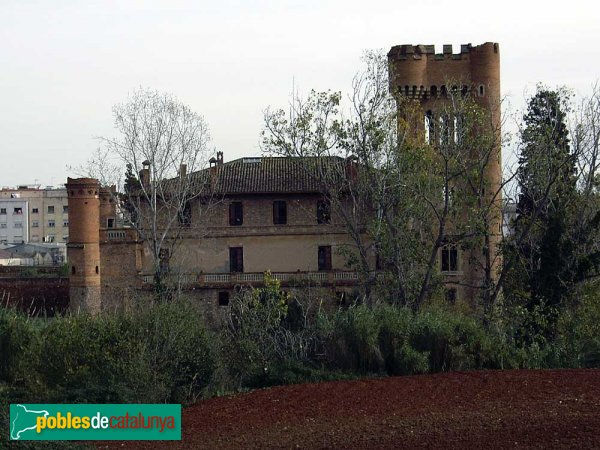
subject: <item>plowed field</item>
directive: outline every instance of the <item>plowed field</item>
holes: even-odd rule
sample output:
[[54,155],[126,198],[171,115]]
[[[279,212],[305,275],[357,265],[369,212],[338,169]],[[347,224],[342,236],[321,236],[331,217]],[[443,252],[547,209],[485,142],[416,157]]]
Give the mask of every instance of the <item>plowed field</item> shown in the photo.
[[524,371],[486,371],[334,382],[277,387],[235,396],[217,398],[201,402],[183,411],[183,440],[177,443],[163,442],[99,443],[98,448],[123,449],[164,449],[329,448],[349,449],[426,448],[485,449],[494,448],[600,448],[600,370],[574,370]]

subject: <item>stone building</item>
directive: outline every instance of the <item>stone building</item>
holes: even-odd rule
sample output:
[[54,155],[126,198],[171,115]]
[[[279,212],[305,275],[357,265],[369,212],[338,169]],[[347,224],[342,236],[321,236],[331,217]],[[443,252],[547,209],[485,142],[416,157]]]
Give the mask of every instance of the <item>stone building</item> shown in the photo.
[[[237,286],[262,284],[264,271],[269,271],[282,282],[284,289],[307,284],[322,287],[339,295],[350,292],[357,283],[359,275],[346,265],[347,259],[339,250],[352,247],[352,242],[340,220],[329,210],[317,183],[300,168],[294,158],[243,158],[225,163],[221,152],[208,169],[188,175],[197,179],[198,185],[209,183],[215,200],[209,214],[203,214],[203,197],[193,200],[180,220],[180,250],[167,261],[180,286],[215,309],[226,304]],[[129,292],[149,287],[153,280],[152,261],[148,249],[133,229],[117,227],[117,212],[111,191],[102,190],[95,179],[68,179],[67,186],[71,221],[68,249],[71,274],[71,308],[92,311],[115,307]],[[447,91],[457,89],[470,93],[499,126],[500,122],[499,49],[496,43],[486,43],[479,46],[463,45],[459,54],[452,54],[452,46],[444,46],[444,54],[435,54],[432,46],[401,45],[393,47],[388,54],[391,73],[391,88],[419,102],[425,120],[432,120],[448,101]],[[463,249],[455,245],[448,245],[440,250],[439,263],[452,299],[459,295],[473,295],[463,286],[480,284],[482,277],[481,249]],[[492,210],[490,218],[492,227],[499,230],[490,235],[489,251],[494,267],[498,265],[497,245],[501,237],[501,197],[494,194],[490,201],[499,205],[497,212]],[[485,168],[489,193],[496,193],[502,180],[499,138],[493,161]],[[371,254],[373,270],[376,266],[376,255]],[[416,131],[426,133],[428,129],[424,120],[423,129]],[[448,79],[456,83],[447,87]]]
[[[502,237],[502,195],[501,128],[500,67],[499,44],[488,42],[477,46],[461,45],[460,52],[454,55],[452,45],[443,45],[443,53],[436,55],[434,45],[400,45],[392,47],[389,52],[390,82],[392,91],[420,104],[422,120],[416,130],[433,146],[440,145],[442,139],[459,139],[460,116],[451,117],[455,100],[463,96],[471,99],[487,114],[484,120],[490,128],[481,132],[491,132],[494,136],[490,148],[469,156],[474,162],[479,158],[484,159],[481,201],[490,207],[486,218],[490,232],[486,236],[487,241],[469,248],[461,248],[460,244],[449,243],[440,252],[440,269],[449,288],[447,292],[450,299],[462,296],[469,298],[476,296],[486,274],[493,278],[502,262],[499,247]],[[456,184],[457,195],[466,188],[459,180]]]

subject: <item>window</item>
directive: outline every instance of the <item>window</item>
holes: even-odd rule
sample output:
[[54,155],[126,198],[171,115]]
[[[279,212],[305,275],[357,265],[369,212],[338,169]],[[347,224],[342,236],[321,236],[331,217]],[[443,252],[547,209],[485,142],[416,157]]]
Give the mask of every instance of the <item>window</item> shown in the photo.
[[20,222],[16,222],[18,223],[14,223],[14,228],[18,228],[19,229],[23,228],[23,224]]
[[48,227],[50,228],[54,228],[55,226],[55,221],[53,220],[49,220],[48,223]]
[[13,215],[22,215],[22,208],[18,207],[15,207],[13,211]]
[[273,201],[273,224],[287,224],[287,209],[285,201]]
[[39,209],[37,208],[32,208],[32,214],[37,214],[39,213]]
[[180,210],[178,214],[178,218],[180,226],[185,227],[189,227],[191,224],[192,215],[191,206],[189,202],[188,203],[187,201],[182,210]]
[[6,212],[6,208],[0,208],[0,214],[4,214],[3,215],[7,214]]
[[230,272],[243,272],[243,247],[230,247],[229,251],[230,255]]
[[331,205],[329,201],[325,199],[317,202],[317,224],[326,224],[330,223],[331,215]]
[[69,224],[68,221],[63,221],[63,227],[66,228],[70,225]]
[[447,301],[452,304],[453,304],[456,302],[457,298],[457,289],[455,288],[450,288],[448,289],[447,289],[445,294],[446,300]]
[[221,306],[228,306],[229,304],[229,292],[219,292],[218,295],[218,305]]
[[75,275],[76,274],[76,270],[75,266],[72,266],[71,269],[71,274]]
[[114,218],[108,218],[107,221],[107,228],[114,228]]
[[0,223],[0,228],[5,229],[7,228],[7,224],[5,223]]
[[242,202],[232,202],[229,206],[229,224],[232,226],[239,226],[243,224],[243,207]]
[[331,246],[318,246],[318,271],[332,270],[331,255]]
[[160,248],[159,251],[159,269],[161,273],[167,273],[169,270],[170,253],[169,249],[164,248]]
[[482,97],[484,96],[485,92],[485,88],[483,84],[479,85],[479,96]]
[[48,214],[54,214],[55,210],[55,207],[53,206],[48,206],[47,209]]
[[48,243],[54,243],[55,241],[55,235],[51,234],[47,236],[46,237],[45,242]]
[[32,228],[38,228],[39,226],[39,222],[37,221],[32,221]]
[[425,141],[432,146],[435,142],[435,125],[433,112],[431,110],[427,110],[425,117]]
[[68,207],[67,205],[63,205],[63,214],[67,214],[68,212]]
[[441,272],[454,272],[458,271],[458,251],[456,247],[452,245],[443,247],[441,253]]

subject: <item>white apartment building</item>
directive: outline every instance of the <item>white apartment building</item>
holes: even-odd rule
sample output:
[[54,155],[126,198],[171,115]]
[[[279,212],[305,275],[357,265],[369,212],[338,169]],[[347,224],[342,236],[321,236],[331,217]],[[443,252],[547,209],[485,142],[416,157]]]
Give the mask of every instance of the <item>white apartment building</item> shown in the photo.
[[67,243],[69,234],[68,211],[68,201],[66,187],[51,187],[41,188],[37,185],[23,185],[16,188],[0,188],[0,200],[17,199],[27,203],[27,213],[25,222],[28,236],[23,238],[24,242],[41,243]]
[[20,244],[29,241],[28,228],[28,202],[17,197],[10,198],[0,198],[0,245],[15,244]]

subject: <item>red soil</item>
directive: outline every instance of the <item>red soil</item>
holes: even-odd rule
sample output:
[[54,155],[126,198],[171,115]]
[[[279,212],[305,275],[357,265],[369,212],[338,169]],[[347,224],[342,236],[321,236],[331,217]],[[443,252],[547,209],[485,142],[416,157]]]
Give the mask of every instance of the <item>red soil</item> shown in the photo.
[[183,411],[183,440],[177,443],[161,442],[99,443],[97,448],[142,449],[166,448],[170,449],[305,448],[373,449],[392,448],[600,448],[600,370],[574,370],[524,371],[489,371],[375,379],[277,387],[235,396],[216,398],[201,402]]

